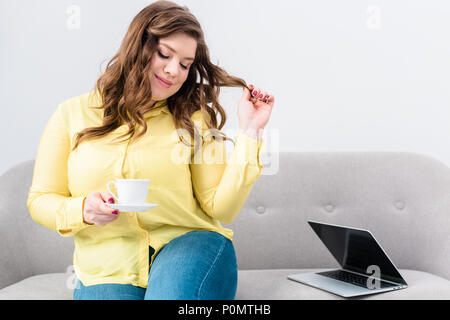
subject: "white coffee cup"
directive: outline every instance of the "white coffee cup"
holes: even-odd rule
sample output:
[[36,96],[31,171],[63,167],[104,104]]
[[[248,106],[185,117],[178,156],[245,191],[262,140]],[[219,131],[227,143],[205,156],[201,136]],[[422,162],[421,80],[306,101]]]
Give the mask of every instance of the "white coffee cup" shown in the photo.
[[[129,204],[136,205],[145,204],[147,197],[150,180],[146,179],[117,179],[107,183],[107,189],[117,201],[121,204]],[[111,183],[115,185],[117,190],[117,196],[111,191],[110,187]]]

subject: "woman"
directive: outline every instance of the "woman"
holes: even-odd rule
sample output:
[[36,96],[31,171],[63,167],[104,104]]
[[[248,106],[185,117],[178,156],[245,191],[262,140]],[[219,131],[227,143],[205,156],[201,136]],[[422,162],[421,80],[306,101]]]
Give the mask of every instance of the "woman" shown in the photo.
[[[229,75],[223,70],[211,63],[201,28],[197,20],[186,8],[167,1],[158,1],[145,8],[133,19],[120,48],[98,80],[95,90],[61,103],[50,119],[41,138],[27,204],[34,220],[66,237],[75,236],[74,267],[79,280],[73,294],[76,299],[234,299],[237,283],[237,265],[232,241],[233,231],[223,227],[220,222],[229,223],[236,217],[263,168],[258,159],[262,142],[261,133],[269,119],[275,98],[252,86],[247,87],[243,80]],[[116,179],[151,179],[147,202],[158,204],[156,208],[143,212],[120,212],[106,205],[114,202],[111,194],[105,191],[107,182]],[[225,140],[231,140],[220,133],[227,116],[218,101],[220,86],[243,86],[243,94],[238,105],[239,129],[231,159],[226,159]],[[179,150],[189,151],[182,162],[177,154]],[[216,120],[219,112],[221,123]]]

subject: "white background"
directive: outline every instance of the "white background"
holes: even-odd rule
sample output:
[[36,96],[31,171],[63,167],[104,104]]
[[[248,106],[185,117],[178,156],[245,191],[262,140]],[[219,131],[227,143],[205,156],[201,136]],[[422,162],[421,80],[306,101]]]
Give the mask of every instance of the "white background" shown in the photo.
[[[279,1],[259,0],[194,0],[188,1],[176,0],[180,4],[186,4],[202,24],[213,61],[231,73],[275,94],[277,101],[265,133],[278,132],[280,142],[270,142],[281,151],[401,151],[425,154],[450,165],[450,1],[424,0],[341,0]],[[58,104],[67,99],[92,90],[101,71],[116,52],[133,17],[152,1],[62,0],[0,0],[0,96],[2,122],[0,128],[1,145],[0,174],[19,162],[35,158],[41,134],[48,120]],[[221,100],[229,118],[223,131],[230,134],[238,128],[237,104],[241,89],[224,89]]]

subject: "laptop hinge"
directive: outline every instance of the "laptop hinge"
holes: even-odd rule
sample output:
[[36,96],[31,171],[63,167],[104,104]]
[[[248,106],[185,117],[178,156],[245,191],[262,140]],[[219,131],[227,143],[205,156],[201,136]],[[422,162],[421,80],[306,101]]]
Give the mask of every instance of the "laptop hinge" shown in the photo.
[[371,277],[371,278],[379,281],[388,283],[393,284],[399,286],[404,286],[404,284],[403,283],[399,283],[383,279],[375,277],[372,275],[361,273],[360,273],[350,270],[343,268],[341,269],[343,271],[355,274],[369,278]]

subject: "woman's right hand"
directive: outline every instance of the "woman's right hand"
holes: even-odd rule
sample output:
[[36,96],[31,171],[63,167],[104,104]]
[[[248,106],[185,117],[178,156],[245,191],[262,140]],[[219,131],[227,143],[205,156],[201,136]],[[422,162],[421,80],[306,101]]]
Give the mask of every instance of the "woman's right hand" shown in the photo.
[[105,204],[105,202],[114,203],[114,200],[111,194],[107,192],[91,192],[86,198],[84,203],[83,214],[83,219],[85,223],[96,225],[103,226],[117,219],[119,214],[119,211],[110,207]]

